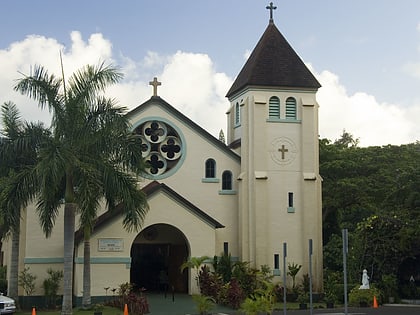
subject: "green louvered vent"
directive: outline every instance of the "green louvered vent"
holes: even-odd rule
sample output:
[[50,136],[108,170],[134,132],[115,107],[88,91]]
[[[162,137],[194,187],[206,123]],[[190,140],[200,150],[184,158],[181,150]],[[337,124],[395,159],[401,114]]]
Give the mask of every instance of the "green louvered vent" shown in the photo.
[[279,119],[280,117],[280,101],[278,97],[271,97],[269,101],[269,118],[274,118]]
[[288,97],[286,101],[286,119],[296,119],[296,99],[292,97]]

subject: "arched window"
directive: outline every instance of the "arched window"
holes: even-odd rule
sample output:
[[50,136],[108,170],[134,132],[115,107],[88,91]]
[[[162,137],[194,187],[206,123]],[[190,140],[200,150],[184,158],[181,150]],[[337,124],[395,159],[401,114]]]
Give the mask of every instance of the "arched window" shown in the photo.
[[241,121],[240,112],[240,107],[239,103],[236,103],[235,108],[235,126],[236,126],[240,125]]
[[231,171],[224,171],[222,175],[222,190],[232,190],[232,175]]
[[292,97],[288,97],[286,101],[286,119],[297,119],[296,104],[296,99]]
[[274,96],[269,99],[269,118],[279,119],[280,117],[280,101],[278,97]]
[[205,178],[215,178],[216,164],[215,160],[210,158],[211,159],[207,159],[205,163]]

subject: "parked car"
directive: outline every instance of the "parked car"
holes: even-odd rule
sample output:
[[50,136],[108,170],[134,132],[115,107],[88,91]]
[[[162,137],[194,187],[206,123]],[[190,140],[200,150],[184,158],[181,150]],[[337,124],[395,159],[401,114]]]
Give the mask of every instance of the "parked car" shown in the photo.
[[11,314],[15,312],[16,308],[15,302],[13,299],[3,295],[3,293],[0,293],[0,314]]

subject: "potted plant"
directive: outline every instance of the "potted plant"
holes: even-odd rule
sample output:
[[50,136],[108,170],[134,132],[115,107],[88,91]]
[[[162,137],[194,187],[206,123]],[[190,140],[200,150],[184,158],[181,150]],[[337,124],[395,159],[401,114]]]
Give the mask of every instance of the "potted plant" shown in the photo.
[[308,300],[308,295],[307,293],[302,291],[298,296],[297,301],[299,304],[299,309],[302,310],[307,309],[307,305],[309,298]]
[[334,308],[334,304],[337,299],[335,294],[332,292],[328,292],[325,296],[326,307],[329,308]]
[[96,303],[98,304],[95,304],[93,305],[94,315],[102,315],[102,311],[104,307],[104,305],[102,304]]

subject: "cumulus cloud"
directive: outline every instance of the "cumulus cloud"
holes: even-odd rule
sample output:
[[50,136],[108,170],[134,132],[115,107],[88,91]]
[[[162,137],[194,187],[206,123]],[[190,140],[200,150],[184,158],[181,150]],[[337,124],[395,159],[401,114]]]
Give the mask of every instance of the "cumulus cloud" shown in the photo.
[[36,104],[27,97],[21,95],[13,90],[16,80],[30,74],[34,65],[41,65],[45,67],[49,73],[57,76],[61,74],[60,57],[60,51],[62,55],[65,76],[68,76],[78,69],[88,64],[96,64],[100,61],[107,61],[112,62],[111,57],[112,47],[111,43],[100,34],[92,34],[86,43],[79,32],[74,31],[70,35],[72,43],[68,49],[55,39],[37,35],[31,35],[20,41],[12,43],[5,49],[0,49],[0,67],[2,70],[0,74],[0,105],[7,101],[13,101],[19,108],[24,119],[34,121],[44,121],[48,126],[50,119],[47,111],[41,111]]
[[[120,104],[131,110],[151,97],[153,88],[148,83],[156,76],[162,83],[158,90],[158,95],[216,137],[222,128],[226,133],[226,114],[229,104],[225,96],[233,81],[227,74],[216,71],[210,55],[179,51],[171,55],[163,55],[156,52],[149,52],[140,61],[121,54],[114,57],[111,42],[98,33],[90,36],[85,40],[80,33],[75,31],[70,34],[71,42],[70,47],[65,47],[55,39],[35,35],[11,44],[5,49],[0,49],[0,104],[10,100],[18,105],[24,118],[28,120],[40,120],[50,123],[48,113],[39,111],[35,103],[13,91],[14,81],[22,75],[17,72],[29,74],[31,65],[40,64],[55,74],[61,74],[59,52],[62,51],[65,71],[67,76],[87,64],[97,64],[100,60],[120,66],[125,78],[122,82],[110,88],[106,94],[117,99]],[[373,96],[361,91],[350,96],[336,74],[325,70],[320,73],[313,71],[322,85],[317,97],[320,105],[320,136],[332,140],[338,139],[344,129],[353,134],[363,146],[407,143],[417,141],[420,133],[416,119],[420,114],[420,104],[404,107],[397,104],[379,103]]]
[[317,75],[322,86],[319,91],[317,97],[320,107],[320,137],[334,140],[340,137],[344,129],[355,137],[360,139],[360,145],[365,146],[409,143],[419,140],[420,130],[417,122],[420,112],[420,104],[414,105],[410,107],[403,107],[396,104],[380,103],[373,96],[363,92],[359,92],[349,95],[344,86],[340,84],[338,76],[328,71],[324,71]]

